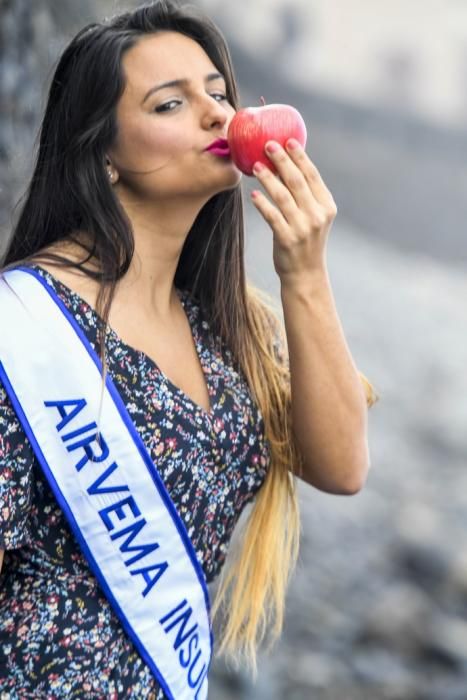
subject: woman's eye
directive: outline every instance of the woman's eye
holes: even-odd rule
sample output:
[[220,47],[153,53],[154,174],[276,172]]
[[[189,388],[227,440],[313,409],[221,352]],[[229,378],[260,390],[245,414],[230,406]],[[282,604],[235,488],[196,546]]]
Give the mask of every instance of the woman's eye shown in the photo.
[[[181,104],[181,100],[171,100],[155,108],[154,112],[161,113],[171,111],[179,105]],[[228,99],[225,93],[211,93],[211,97],[220,102]]]
[[172,111],[174,105],[176,106],[175,107],[180,104],[181,104],[181,102],[177,100],[171,100],[163,104],[156,108],[155,107],[155,112],[162,113],[160,112]]

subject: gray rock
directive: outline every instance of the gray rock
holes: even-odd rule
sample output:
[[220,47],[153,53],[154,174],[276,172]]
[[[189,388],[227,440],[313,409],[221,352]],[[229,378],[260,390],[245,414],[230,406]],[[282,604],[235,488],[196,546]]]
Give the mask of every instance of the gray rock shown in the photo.
[[467,668],[467,620],[440,613],[431,617],[431,630],[425,639],[424,645],[425,650],[449,666],[460,668]]
[[467,700],[467,688],[465,680],[459,679],[456,681],[446,680],[441,683],[435,681],[418,695],[417,700]]
[[467,551],[464,549],[459,551],[452,557],[447,577],[446,585],[449,591],[452,596],[461,596],[463,600],[467,603]]
[[366,683],[380,689],[391,692],[405,698],[415,693],[415,681],[412,670],[408,669],[405,661],[398,656],[383,649],[372,648],[359,651],[354,655],[351,661],[351,665],[357,677],[361,679]]
[[366,617],[362,620],[360,641],[367,645],[375,643],[414,654],[424,642],[431,630],[431,623],[434,612],[432,600],[420,589],[408,583],[396,583],[383,590],[377,600],[370,608]]

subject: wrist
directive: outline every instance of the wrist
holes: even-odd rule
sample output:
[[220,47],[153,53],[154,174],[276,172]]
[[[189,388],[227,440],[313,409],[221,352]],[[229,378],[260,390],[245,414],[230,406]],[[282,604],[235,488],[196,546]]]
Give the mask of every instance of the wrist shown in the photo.
[[325,265],[300,273],[290,273],[280,276],[280,287],[281,295],[297,294],[301,296],[310,297],[324,291],[328,291],[330,284],[328,271]]

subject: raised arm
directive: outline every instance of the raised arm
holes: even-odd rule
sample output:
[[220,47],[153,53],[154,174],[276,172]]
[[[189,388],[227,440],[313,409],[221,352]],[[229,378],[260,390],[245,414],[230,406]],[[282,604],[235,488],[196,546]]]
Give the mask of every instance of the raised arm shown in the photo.
[[281,282],[281,295],[290,361],[293,429],[303,460],[303,479],[319,489],[333,493],[350,494],[357,492],[364,483],[369,467],[367,436],[367,400],[362,382],[347,345],[334,302],[326,265],[326,241],[337,211],[333,198],[316,168],[298,142],[290,139],[285,150],[276,142],[269,142],[265,150],[278,171],[277,178],[269,168],[259,163],[255,164],[254,173],[270,198],[257,190],[252,191],[252,201],[273,230],[273,251],[274,265]]

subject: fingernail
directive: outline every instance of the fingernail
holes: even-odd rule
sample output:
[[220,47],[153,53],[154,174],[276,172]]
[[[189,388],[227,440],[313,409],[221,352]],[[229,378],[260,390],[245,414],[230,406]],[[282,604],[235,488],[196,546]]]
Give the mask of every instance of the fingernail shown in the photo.
[[267,152],[272,153],[276,153],[280,148],[279,144],[275,142],[268,142],[266,146],[266,148]]
[[290,138],[287,142],[287,147],[292,150],[299,148],[302,145],[296,139],[292,138]]
[[253,167],[253,171],[256,175],[257,174],[262,171],[265,167],[263,163],[259,162],[256,162]]

